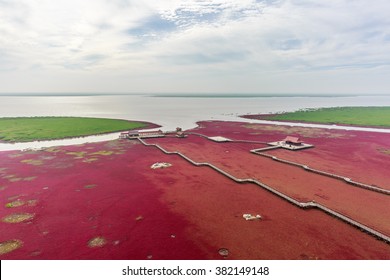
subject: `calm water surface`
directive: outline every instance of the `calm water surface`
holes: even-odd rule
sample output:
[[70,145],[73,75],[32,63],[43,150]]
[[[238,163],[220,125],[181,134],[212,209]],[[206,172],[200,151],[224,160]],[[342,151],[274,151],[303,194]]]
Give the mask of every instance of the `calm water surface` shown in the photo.
[[169,130],[180,126],[187,129],[196,126],[196,122],[202,120],[237,120],[237,116],[252,113],[272,113],[286,111],[292,111],[305,108],[311,108],[345,106],[390,106],[390,96],[362,96],[340,97],[256,97],[234,98],[226,97],[222,98],[180,97],[162,97],[147,95],[108,95],[106,96],[0,96],[0,117],[35,116],[77,116],[100,117],[150,121],[162,125],[164,129]]
[[[163,130],[174,130],[177,126],[187,129],[196,127],[196,121],[207,120],[222,120],[256,122],[262,121],[247,120],[239,117],[238,115],[264,113],[273,113],[287,111],[293,111],[306,108],[334,107],[341,106],[390,106],[390,96],[367,96],[317,97],[313,96],[269,97],[253,97],[247,96],[243,97],[231,96],[220,97],[210,96],[199,97],[136,95],[93,95],[89,96],[0,96],[0,117],[41,116],[71,116],[112,118],[147,121],[161,125]],[[0,144],[0,150],[4,150],[6,144]],[[116,138],[118,134],[112,134],[111,138]],[[92,136],[87,141],[95,141]],[[98,137],[96,141],[102,141]],[[43,145],[47,143],[38,142]]]

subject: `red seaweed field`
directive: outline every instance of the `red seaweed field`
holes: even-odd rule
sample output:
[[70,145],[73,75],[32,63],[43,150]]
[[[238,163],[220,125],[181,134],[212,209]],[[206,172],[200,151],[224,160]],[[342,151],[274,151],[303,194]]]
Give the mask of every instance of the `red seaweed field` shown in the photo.
[[[302,209],[252,183],[238,183],[207,166],[195,166],[178,155],[169,155],[152,146],[145,146],[136,140],[117,140],[108,142],[49,148],[38,151],[20,151],[0,152],[0,259],[216,259],[390,259],[390,244],[318,209]],[[251,149],[266,147],[259,142],[279,141],[287,135],[298,136],[307,143],[314,144],[314,148],[298,151],[276,149],[265,153],[351,178],[356,181],[390,190],[389,164],[390,160],[390,134],[299,128],[232,122],[199,122],[199,127],[190,131],[210,136],[222,136],[237,140],[260,141],[256,143],[235,142],[217,143],[198,135],[190,135],[181,139],[169,136],[163,138],[145,139],[146,143],[159,145],[168,151],[178,151],[194,161],[211,163],[236,177],[256,179],[299,201],[315,201],[390,237],[390,199],[388,195],[353,186],[342,181],[313,173],[251,153]],[[261,220],[244,220],[243,214],[261,215]],[[151,169],[154,163],[168,163],[164,168]]]

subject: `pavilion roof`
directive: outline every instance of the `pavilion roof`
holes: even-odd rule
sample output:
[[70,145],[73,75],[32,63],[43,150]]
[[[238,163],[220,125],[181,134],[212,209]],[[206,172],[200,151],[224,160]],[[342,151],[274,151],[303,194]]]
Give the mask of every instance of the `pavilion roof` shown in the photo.
[[300,141],[299,137],[289,136],[288,136],[283,140],[286,142],[294,143],[299,144],[303,142],[301,141]]

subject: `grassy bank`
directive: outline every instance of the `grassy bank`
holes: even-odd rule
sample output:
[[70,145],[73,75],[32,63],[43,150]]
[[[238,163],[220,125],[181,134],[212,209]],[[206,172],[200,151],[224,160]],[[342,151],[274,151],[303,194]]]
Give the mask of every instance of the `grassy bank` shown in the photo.
[[22,142],[40,140],[45,140],[58,139],[99,134],[145,127],[148,125],[140,122],[134,122],[123,120],[92,118],[70,117],[21,117],[19,118],[0,118],[0,141],[11,142]]
[[335,108],[326,108],[311,110],[302,110],[290,113],[286,113],[265,117],[269,120],[288,121],[296,121],[316,123],[341,124],[363,126],[371,126],[390,127],[390,107],[339,107]]

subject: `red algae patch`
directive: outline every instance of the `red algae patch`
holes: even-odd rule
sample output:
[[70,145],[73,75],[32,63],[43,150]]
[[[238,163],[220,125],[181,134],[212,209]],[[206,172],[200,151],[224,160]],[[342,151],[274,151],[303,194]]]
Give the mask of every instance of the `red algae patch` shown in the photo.
[[247,124],[242,127],[252,130],[259,131],[259,133],[268,131],[269,132],[276,132],[283,133],[287,135],[294,134],[298,134],[304,137],[317,138],[325,137],[332,138],[345,138],[347,137],[344,133],[340,132],[331,131],[319,128],[292,127],[290,126],[279,126],[259,124]]
[[8,223],[19,223],[31,220],[34,218],[35,214],[25,213],[20,213],[18,214],[12,214],[7,216],[2,219],[3,222]]
[[[389,224],[385,222],[385,214],[389,204],[387,198],[381,194],[354,187],[342,181],[308,172],[303,169],[277,162],[271,159],[252,155],[249,151],[251,146],[247,144],[228,143],[218,144],[201,137],[191,136],[184,142],[162,139],[147,140],[149,143],[153,142],[157,142],[165,149],[169,151],[179,151],[196,162],[207,162],[213,164],[224,171],[238,178],[253,178],[299,201],[304,202],[314,200],[323,205],[358,221],[385,234],[390,233],[390,228]],[[319,193],[329,198],[327,200],[321,199],[313,195]],[[375,206],[363,205],[367,201],[375,201]],[[230,151],[228,154],[225,153],[226,149]],[[299,152],[295,155],[305,154]]]
[[[14,210],[18,213],[34,212],[36,218],[31,222],[16,224],[3,222],[0,234],[0,240],[23,240],[23,249],[4,255],[2,259],[104,259],[141,260],[146,258],[159,259],[375,259],[390,259],[389,245],[343,222],[316,209],[302,210],[259,187],[249,183],[238,184],[207,166],[199,167],[193,165],[178,155],[168,155],[154,147],[146,147],[136,140],[120,140],[77,146],[68,146],[56,151],[40,151],[34,155],[25,153],[22,158],[9,158],[7,152],[0,153],[1,167],[7,167],[0,175],[0,184],[8,187],[0,193],[0,218],[7,216]],[[313,187],[313,193],[334,200],[334,196],[325,183],[318,187],[315,180],[306,183],[306,171],[296,173],[296,168],[289,168],[270,159],[251,154],[249,150],[262,147],[261,143],[216,143],[194,135],[189,135],[184,139],[171,138],[147,139],[147,143],[158,143],[169,151],[179,151],[195,161],[213,163],[222,169],[241,178],[252,177],[266,181],[273,187],[281,188],[288,183],[289,191],[301,196]],[[208,135],[221,135],[228,138],[269,142],[285,138],[283,132],[245,130],[242,123],[220,122],[209,122],[196,131]],[[310,166],[330,153],[321,152],[321,145],[317,148],[293,154],[308,161],[308,155],[312,155]],[[10,183],[3,177],[9,174],[24,178],[39,174],[35,180]],[[39,166],[21,163],[25,159],[42,159],[48,156],[55,157]],[[172,168],[151,170],[150,166],[157,162],[172,163]],[[18,200],[23,201],[24,205],[19,208],[7,209],[4,205]],[[243,213],[250,213],[249,219],[260,213],[262,218],[257,221],[245,221]],[[357,188],[342,185],[337,191],[343,193],[345,189],[354,195]],[[389,148],[385,141],[374,147],[377,157],[388,158],[375,150],[380,147]],[[39,201],[39,207],[27,208],[29,199]],[[359,216],[365,213],[360,208],[371,210],[355,202]],[[86,164],[82,161],[92,158],[99,160]],[[301,183],[309,184],[308,189],[298,188]],[[368,191],[360,190],[357,195],[365,195]],[[318,141],[313,144],[321,144],[319,138],[308,139]],[[368,201],[375,197],[368,192]],[[295,183],[289,177],[294,177],[300,181]],[[341,139],[331,139],[337,144]],[[386,224],[385,216],[380,224]],[[316,202],[323,200],[315,196]],[[379,196],[378,204],[383,205]]]
[[23,242],[19,240],[7,240],[9,241],[1,242],[0,245],[0,255],[6,254],[15,250],[19,248],[23,245]]
[[92,247],[90,248],[97,247],[103,247],[107,242],[105,238],[99,236],[94,238],[90,240],[89,239],[88,246],[88,247]]

